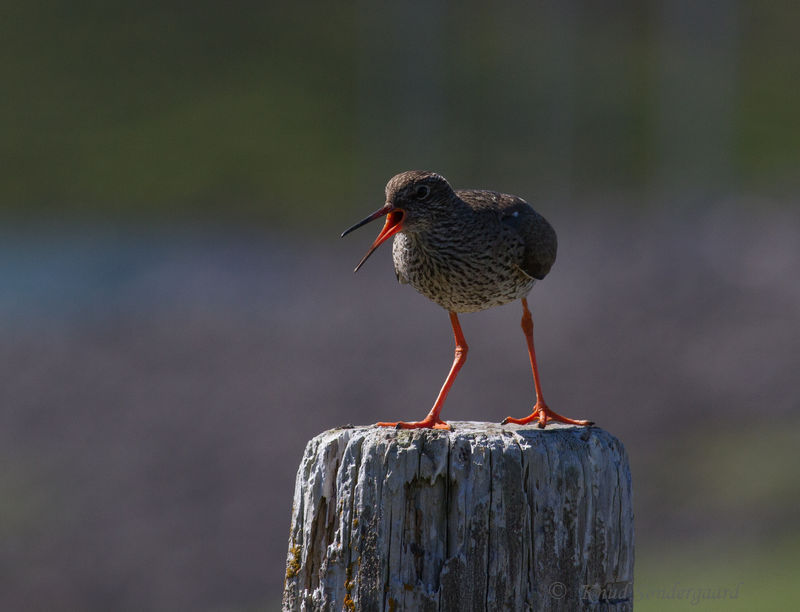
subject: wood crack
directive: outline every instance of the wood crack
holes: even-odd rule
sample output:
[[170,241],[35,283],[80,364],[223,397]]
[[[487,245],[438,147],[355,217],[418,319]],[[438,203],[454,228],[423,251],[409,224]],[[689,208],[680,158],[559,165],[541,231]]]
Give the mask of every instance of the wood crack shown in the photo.
[[[599,428],[577,431],[570,427],[527,428],[455,421],[455,431],[393,431],[368,427],[327,431],[310,442],[303,457],[295,492],[283,604],[283,610],[302,612],[357,609],[395,612],[404,609],[458,612],[465,610],[557,610],[581,608],[586,586],[614,584],[633,592],[633,534],[630,475],[624,447],[614,438]],[[604,611],[631,610],[631,599],[616,598],[602,601]],[[552,597],[554,583],[564,589],[561,597]]]

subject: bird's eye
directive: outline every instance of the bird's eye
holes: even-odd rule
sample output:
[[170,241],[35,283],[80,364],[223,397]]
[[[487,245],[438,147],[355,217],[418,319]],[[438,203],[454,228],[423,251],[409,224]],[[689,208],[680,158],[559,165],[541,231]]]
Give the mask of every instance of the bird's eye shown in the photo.
[[427,198],[430,194],[430,188],[426,185],[419,185],[416,189],[415,194],[418,199],[423,199]]

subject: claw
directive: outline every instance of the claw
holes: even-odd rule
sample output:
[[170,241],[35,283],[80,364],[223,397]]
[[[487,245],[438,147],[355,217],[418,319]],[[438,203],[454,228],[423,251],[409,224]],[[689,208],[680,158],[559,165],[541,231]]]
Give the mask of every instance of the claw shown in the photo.
[[392,427],[398,430],[403,429],[421,429],[426,428],[453,431],[453,427],[449,424],[439,419],[434,419],[426,418],[421,421],[411,422],[380,422],[376,423],[376,426],[383,427]]
[[536,420],[539,428],[544,429],[549,421],[553,421],[580,426],[593,426],[594,422],[587,420],[580,420],[567,418],[553,411],[545,403],[537,403],[529,416],[519,419],[511,417],[507,417],[503,419],[502,424],[507,424],[511,423],[515,424],[524,425]]

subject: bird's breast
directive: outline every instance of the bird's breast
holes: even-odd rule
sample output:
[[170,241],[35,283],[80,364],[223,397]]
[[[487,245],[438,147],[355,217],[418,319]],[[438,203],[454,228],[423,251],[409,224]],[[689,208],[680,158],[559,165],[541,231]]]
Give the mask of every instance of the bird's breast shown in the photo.
[[499,230],[490,234],[478,232],[470,233],[461,228],[458,232],[445,232],[439,235],[414,234],[402,232],[395,236],[393,244],[393,259],[395,271],[400,282],[409,284],[422,294],[448,310],[456,312],[472,312],[507,303],[525,296],[533,286],[535,280],[523,272],[520,266],[524,251],[524,245],[514,233]]

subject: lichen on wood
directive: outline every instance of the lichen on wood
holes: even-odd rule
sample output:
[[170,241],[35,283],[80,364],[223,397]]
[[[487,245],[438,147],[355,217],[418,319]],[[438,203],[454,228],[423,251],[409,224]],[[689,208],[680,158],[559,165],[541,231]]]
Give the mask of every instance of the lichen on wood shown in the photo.
[[[560,610],[581,609],[628,610],[632,608],[633,554],[633,522],[630,472],[624,446],[603,429],[552,425],[546,429],[455,421],[455,431],[395,430],[372,427],[337,429],[320,434],[308,443],[297,474],[283,605],[285,610]],[[595,595],[613,591],[613,600]]]

